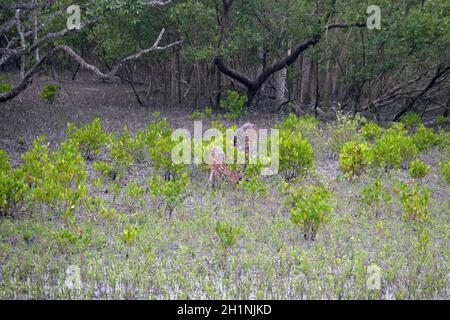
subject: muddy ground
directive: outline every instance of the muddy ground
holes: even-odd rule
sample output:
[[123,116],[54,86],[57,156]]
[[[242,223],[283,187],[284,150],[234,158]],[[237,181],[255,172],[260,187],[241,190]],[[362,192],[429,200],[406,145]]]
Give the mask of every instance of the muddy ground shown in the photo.
[[[125,126],[133,133],[142,129],[146,129],[153,116],[153,112],[160,112],[163,117],[167,117],[173,128],[186,128],[192,131],[193,121],[188,117],[197,107],[190,105],[182,105],[166,101],[162,98],[152,97],[146,102],[146,106],[141,106],[137,101],[129,85],[117,80],[107,82],[99,80],[87,74],[80,75],[73,82],[70,78],[70,74],[66,74],[59,82],[47,77],[36,77],[30,87],[22,94],[13,100],[0,105],[0,149],[6,150],[14,162],[20,159],[20,154],[28,149],[34,139],[41,134],[45,134],[52,148],[65,138],[65,130],[69,121],[79,125],[90,122],[97,117],[101,117],[103,126],[107,132],[120,131]],[[283,115],[273,114],[267,114],[260,115],[249,113],[238,120],[229,124],[239,124],[251,121],[261,127],[269,128],[280,120]],[[62,85],[61,94],[53,105],[43,100],[40,96],[41,89],[48,83],[58,83]],[[136,89],[145,92],[146,88],[138,85]],[[206,101],[200,108],[208,104]]]

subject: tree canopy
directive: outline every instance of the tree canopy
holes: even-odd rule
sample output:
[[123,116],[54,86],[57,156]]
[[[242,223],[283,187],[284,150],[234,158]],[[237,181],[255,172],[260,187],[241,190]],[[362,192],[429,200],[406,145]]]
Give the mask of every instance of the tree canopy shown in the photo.
[[[275,110],[289,104],[305,110],[312,107],[315,112],[324,112],[334,107],[385,117],[396,120],[404,113],[413,109],[423,112],[438,109],[447,114],[449,108],[450,40],[450,3],[444,0],[378,1],[381,12],[381,28],[370,30],[367,26],[369,2],[360,0],[279,0],[178,0],[156,1],[104,0],[90,1],[44,0],[14,1],[0,0],[0,67],[4,69],[19,64],[22,75],[14,81],[11,91],[0,93],[0,102],[12,99],[25,89],[39,69],[59,58],[69,69],[74,65],[87,69],[101,78],[108,79],[118,76],[130,83],[133,87],[138,83],[145,83],[167,99],[180,102],[190,101],[218,106],[221,96],[228,90],[237,90],[248,96],[248,105],[256,109],[269,108]],[[81,9],[81,28],[68,29],[66,23],[68,18],[67,7],[77,4]],[[143,101],[135,89],[138,100]]]

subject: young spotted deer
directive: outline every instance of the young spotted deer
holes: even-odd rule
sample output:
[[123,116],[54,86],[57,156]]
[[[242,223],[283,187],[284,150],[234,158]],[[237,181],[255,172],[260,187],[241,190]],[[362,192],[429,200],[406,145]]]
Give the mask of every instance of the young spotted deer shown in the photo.
[[[209,152],[209,156],[211,164],[207,167],[210,175],[209,181],[213,188],[215,187],[216,181],[219,176],[228,177],[234,185],[240,182],[244,177],[238,173],[231,170],[230,169],[225,162],[225,154],[221,148],[217,146],[213,146]],[[249,161],[250,157],[250,150],[253,151],[257,140],[256,125],[249,123],[247,123],[236,130],[233,136],[234,140],[234,147],[240,152],[245,152],[245,162]]]
[[225,162],[225,154],[221,148],[217,146],[213,146],[209,153],[210,163],[207,168],[209,173],[209,182],[214,189],[216,185],[216,180],[221,176],[230,178],[231,182],[235,185],[239,183],[243,178],[239,173],[234,172],[229,168]]

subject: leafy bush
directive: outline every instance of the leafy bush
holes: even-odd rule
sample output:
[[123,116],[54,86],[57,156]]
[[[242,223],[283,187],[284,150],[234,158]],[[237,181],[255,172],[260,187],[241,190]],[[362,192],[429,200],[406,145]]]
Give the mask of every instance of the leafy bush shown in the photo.
[[136,226],[130,225],[126,225],[128,226],[124,227],[121,233],[118,238],[121,242],[128,246],[129,246],[134,243],[135,240],[138,234],[138,229]]
[[233,226],[225,222],[217,222],[215,228],[215,232],[216,234],[219,238],[224,249],[230,248],[234,246],[237,242],[237,240],[241,232],[240,228],[236,227]]
[[450,161],[446,163],[441,163],[440,167],[442,175],[443,175],[448,185],[450,185]]
[[145,142],[146,140],[145,133],[141,131],[134,137],[131,136],[128,130],[124,128],[121,135],[115,134],[109,136],[108,151],[109,151],[108,158],[104,161],[98,161],[93,164],[94,169],[102,174],[104,178],[120,181],[124,180],[129,167],[137,161],[143,160],[145,156],[144,149],[145,151]]
[[280,137],[279,151],[280,163],[280,169],[284,174],[285,178],[289,180],[305,173],[307,169],[311,168],[313,164],[314,151],[307,139],[303,139],[301,133],[288,130],[280,130]]
[[339,161],[340,167],[344,174],[350,177],[359,176],[364,170],[372,161],[372,153],[370,148],[367,143],[359,143],[354,141],[350,141],[343,146],[341,152]]
[[374,122],[368,122],[361,128],[360,132],[362,136],[366,141],[370,141],[370,142],[374,141],[382,136],[383,132],[383,129]]
[[269,186],[258,177],[254,176],[246,180],[242,180],[238,185],[239,189],[243,190],[250,194],[255,194],[259,196],[265,196],[267,195],[269,190]]
[[429,219],[429,212],[428,207],[431,193],[430,189],[421,187],[423,186],[416,184],[410,186],[403,182],[399,182],[396,187],[396,191],[398,192],[400,197],[400,201],[404,210],[404,214],[403,218],[408,221],[419,222],[427,222]]
[[396,124],[387,130],[383,136],[375,141],[373,149],[374,164],[384,169],[393,168],[398,168],[403,164],[411,160],[417,153],[417,149],[411,137],[406,135],[407,133],[402,124]]
[[79,230],[75,231],[70,229],[64,228],[63,229],[56,231],[52,233],[52,239],[56,242],[58,246],[62,251],[66,251],[69,246],[77,245],[83,248],[87,247],[91,240],[89,236]]
[[86,179],[86,173],[84,165],[84,160],[79,151],[76,144],[69,140],[62,143],[56,151],[53,151],[49,156],[47,144],[44,146],[45,136],[41,136],[33,142],[33,147],[22,156],[24,163],[20,169],[25,180],[31,187],[31,198],[38,203],[45,204],[57,210],[63,210],[66,216],[72,216],[77,206],[81,204],[84,197],[87,191],[85,183]]
[[150,161],[154,169],[159,171],[164,175],[165,179],[175,178],[181,174],[185,166],[181,164],[175,164],[172,160],[172,151],[179,142],[172,139],[172,131],[166,118],[154,123],[149,123],[146,139],[147,148]]
[[230,120],[234,120],[238,118],[243,114],[246,112],[245,107],[245,105],[247,101],[247,96],[241,96],[238,92],[234,91],[229,91],[227,96],[226,98],[221,100],[219,104],[221,109],[222,108],[227,112],[225,116]]
[[449,154],[450,154],[450,131],[446,131],[442,130],[436,134],[436,142],[434,142],[438,145],[439,149],[444,150]]
[[0,215],[12,214],[22,202],[24,199],[25,193],[27,189],[27,185],[22,180],[20,174],[17,170],[12,170],[10,166],[10,162],[6,152],[4,150],[0,150]]
[[411,177],[415,179],[420,179],[424,177],[425,175],[429,173],[431,168],[424,163],[418,159],[416,159],[410,163],[410,167],[409,172]]
[[193,112],[190,116],[190,119],[193,120],[202,120],[208,117],[212,117],[212,111],[211,107],[205,107],[204,111],[201,111],[197,110]]
[[182,203],[187,194],[187,188],[190,182],[189,178],[186,172],[181,175],[175,179],[169,180],[164,179],[160,176],[153,177],[149,179],[148,188],[149,186],[149,192],[151,196],[157,199],[159,209],[164,204],[164,209],[167,214],[171,216],[173,211],[178,205]]
[[132,181],[133,182],[128,183],[125,189],[125,193],[131,198],[134,200],[140,200],[142,196],[143,196],[145,192],[143,187],[136,182]]
[[291,216],[291,221],[296,225],[303,228],[304,236],[306,240],[314,240],[321,225],[326,222],[328,218],[327,215],[331,212],[332,208],[330,201],[332,194],[325,186],[316,187],[311,185],[307,188],[301,187],[291,192],[285,204],[290,208]]
[[277,124],[276,128],[280,130],[285,130],[299,132],[304,136],[310,139],[317,137],[318,133],[319,125],[319,120],[313,115],[309,115],[298,117],[292,113],[282,122]]
[[420,152],[424,151],[428,151],[434,146],[436,146],[440,144],[439,136],[435,134],[433,130],[425,127],[423,124],[420,124],[417,129],[417,130],[412,137],[414,143],[417,148]]
[[362,203],[367,205],[375,212],[375,216],[378,217],[379,213],[380,213],[382,201],[390,201],[390,195],[387,191],[383,191],[384,187],[383,183],[380,179],[376,179],[373,184],[366,186],[362,188],[361,193],[362,194],[361,199]]
[[[104,161],[97,161],[93,163],[93,169],[101,174],[103,178],[109,179],[111,180],[115,180],[117,176],[117,174],[113,169],[112,165]],[[97,187],[100,187],[99,183],[96,183]],[[95,181],[98,182],[98,180]]]
[[333,130],[330,139],[329,147],[331,152],[333,156],[337,156],[339,153],[343,145],[348,142],[354,140],[358,140],[359,133],[358,130],[366,121],[364,117],[357,115],[353,117],[346,115],[340,112],[336,112],[337,120],[330,125]]
[[133,163],[136,162],[142,162],[145,158],[145,151],[146,141],[147,137],[145,132],[142,130],[138,131],[134,136],[131,135],[127,128],[123,128],[122,135],[117,139],[118,143],[117,147],[123,148],[129,154],[131,158]]
[[441,115],[436,118],[436,124],[438,127],[439,128],[448,128],[450,125],[450,118],[447,116]]
[[62,89],[61,85],[55,84],[49,84],[45,86],[41,92],[41,97],[46,100],[51,104],[53,104],[53,103],[59,94],[61,87]]
[[418,125],[422,123],[421,119],[419,115],[413,112],[408,112],[404,114],[403,114],[400,119],[400,123],[401,123],[409,130],[414,130]]
[[95,156],[98,156],[101,147],[107,144],[108,136],[102,128],[101,121],[98,117],[91,123],[83,126],[78,129],[75,124],[71,123],[68,124],[67,129],[68,139],[76,141],[80,150],[86,160],[91,159]]
[[6,93],[12,90],[12,85],[8,83],[0,83],[0,94]]
[[[225,134],[227,129],[227,128],[223,122],[219,120],[214,120],[216,121],[211,121],[210,125],[212,129],[216,129],[220,131]],[[233,126],[229,128],[235,130],[237,129],[237,126]]]

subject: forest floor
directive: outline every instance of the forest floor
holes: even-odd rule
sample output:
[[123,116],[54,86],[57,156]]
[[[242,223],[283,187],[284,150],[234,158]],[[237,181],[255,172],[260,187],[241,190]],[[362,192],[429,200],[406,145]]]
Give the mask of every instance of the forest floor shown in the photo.
[[[393,190],[397,181],[413,182],[407,170],[397,169],[379,175],[370,171],[351,182],[340,173],[338,157],[329,155],[331,126],[321,126],[320,133],[311,143],[315,151],[314,168],[299,184],[306,185],[320,181],[333,189],[333,208],[329,220],[320,230],[315,241],[304,241],[301,230],[291,222],[289,210],[283,206],[284,196],[279,190],[281,179],[277,177],[264,179],[269,187],[267,195],[247,194],[224,181],[215,191],[207,185],[208,173],[199,169],[192,171],[189,195],[170,218],[154,208],[146,195],[140,203],[131,201],[123,194],[113,201],[110,193],[103,193],[104,201],[117,211],[107,217],[80,211],[78,225],[81,241],[69,243],[56,236],[64,226],[62,219],[35,212],[0,218],[0,299],[19,298],[87,298],[102,299],[123,298],[146,299],[388,299],[449,299],[449,208],[450,190],[439,170],[438,163],[450,161],[448,152],[435,148],[417,157],[431,166],[431,172],[419,182],[431,190],[429,234],[429,247],[425,252],[418,250],[419,237],[413,227],[402,220],[402,207]],[[132,133],[146,129],[156,110],[168,119],[172,128],[185,128],[193,132],[193,121],[189,117],[194,108],[166,105],[162,100],[144,108],[138,104],[127,84],[92,82],[82,79],[74,81],[63,81],[62,94],[52,106],[38,98],[45,81],[37,81],[24,94],[0,107],[0,149],[6,150],[14,167],[20,163],[20,156],[29,149],[37,135],[45,134],[52,150],[66,138],[65,132],[68,121],[80,125],[100,117],[106,132],[120,132],[125,125]],[[361,189],[374,181],[376,177],[380,178],[392,197],[382,205],[381,212],[378,217],[360,202]],[[236,247],[224,251],[215,233],[216,221],[226,221],[242,229]],[[286,115],[268,114],[259,115],[247,114],[235,122],[223,122],[228,125],[240,125],[248,121],[255,123],[259,128],[274,128]],[[123,225],[139,225],[137,240],[129,247],[118,241]],[[145,164],[136,164],[128,173],[126,181],[146,182],[149,172]],[[71,290],[66,285],[71,265],[81,272],[81,290]],[[379,289],[368,289],[368,284],[375,275],[372,266],[379,267],[381,284]],[[93,174],[91,163],[86,163],[88,173]],[[204,121],[205,130],[210,125]]]

